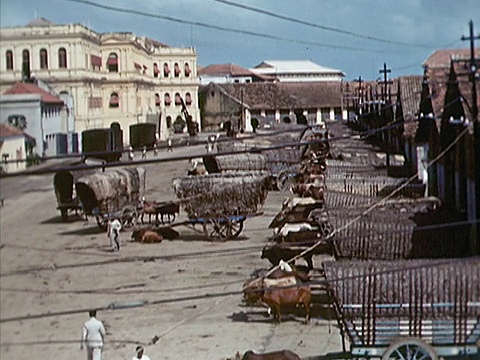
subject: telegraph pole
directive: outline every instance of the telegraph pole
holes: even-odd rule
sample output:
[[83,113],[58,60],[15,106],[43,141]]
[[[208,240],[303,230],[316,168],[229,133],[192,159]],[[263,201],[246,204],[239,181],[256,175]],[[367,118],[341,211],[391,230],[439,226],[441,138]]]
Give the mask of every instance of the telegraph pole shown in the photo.
[[[384,62],[383,69],[379,70],[379,74],[383,74],[383,81],[379,81],[380,84],[383,84],[382,98],[383,102],[383,106],[386,107],[387,103],[387,99],[388,85],[394,83],[390,80],[388,80],[388,75],[392,70],[386,67],[388,66]],[[390,158],[388,149],[387,148],[386,155],[386,165],[388,169],[390,166]],[[381,135],[382,141],[385,141],[384,132],[382,132]],[[387,134],[386,138],[387,136],[388,138],[388,132]],[[390,131],[388,130],[383,130],[386,131]]]
[[[473,22],[471,19],[469,25],[469,37],[462,36],[461,41],[470,41],[470,59],[469,63],[470,67],[469,71],[469,75],[472,86],[472,103],[471,107],[473,127],[473,154],[472,171],[476,185],[475,192],[475,216],[471,219],[467,219],[475,221],[478,220],[480,209],[480,168],[479,164],[480,158],[480,126],[478,116],[477,93],[476,84],[477,78],[478,62],[475,56],[475,40],[480,39],[480,35],[475,36]],[[473,223],[470,232],[470,245],[472,253],[471,255],[476,255],[480,254],[480,250],[477,235],[478,223]]]

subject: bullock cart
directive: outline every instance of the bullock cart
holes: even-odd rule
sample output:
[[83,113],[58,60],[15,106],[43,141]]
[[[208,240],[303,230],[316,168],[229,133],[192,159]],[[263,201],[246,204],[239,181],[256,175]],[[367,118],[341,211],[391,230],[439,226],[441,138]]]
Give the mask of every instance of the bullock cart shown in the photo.
[[391,359],[427,359],[435,360],[441,357],[450,357],[478,359],[479,350],[477,345],[480,337],[480,257],[458,259],[379,261],[338,261],[324,262],[324,267],[328,291],[331,296],[343,339],[344,350],[346,351],[345,339],[349,340],[351,357]]
[[129,229],[136,225],[137,221],[139,204],[144,194],[145,188],[146,173],[144,168],[139,167],[137,168],[127,168],[119,169],[92,174],[79,178],[75,184],[76,191],[83,207],[84,214],[88,216],[95,216],[99,228],[106,229],[110,218],[116,217],[120,219],[124,229]]
[[175,179],[173,183],[175,193],[188,217],[186,221],[172,224],[168,227],[185,226],[206,236],[211,239],[224,241],[239,236],[243,229],[244,221],[248,218],[260,214],[268,192],[267,185],[269,173],[263,171],[256,172],[231,172],[220,174],[212,174],[201,176],[189,176]]
[[74,185],[76,180],[83,176],[96,172],[96,170],[80,170],[78,171],[59,171],[55,173],[53,180],[55,194],[57,201],[57,210],[59,210],[63,221],[67,221],[69,216],[74,213],[78,216],[83,210],[82,205],[76,193]]

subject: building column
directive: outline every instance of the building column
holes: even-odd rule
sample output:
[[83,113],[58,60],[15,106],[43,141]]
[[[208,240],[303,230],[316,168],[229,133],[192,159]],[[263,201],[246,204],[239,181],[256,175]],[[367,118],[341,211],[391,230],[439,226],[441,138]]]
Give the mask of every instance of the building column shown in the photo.
[[275,120],[278,124],[280,121],[280,110],[276,109],[275,112]]
[[335,119],[335,115],[334,108],[330,108],[330,112],[329,116],[330,120],[334,120]]
[[246,108],[244,108],[244,112],[245,126],[245,131],[248,132],[253,132],[253,128],[251,122],[251,115],[250,111]]
[[323,123],[322,119],[322,115],[321,110],[322,109],[318,108],[316,110],[316,124],[321,124]]

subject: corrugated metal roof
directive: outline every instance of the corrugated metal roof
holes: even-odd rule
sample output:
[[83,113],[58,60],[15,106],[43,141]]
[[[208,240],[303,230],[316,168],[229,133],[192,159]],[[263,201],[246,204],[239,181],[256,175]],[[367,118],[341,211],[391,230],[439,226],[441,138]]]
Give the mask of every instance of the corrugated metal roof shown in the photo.
[[303,73],[337,73],[340,75],[345,75],[342,71],[335,69],[321,66],[308,60],[267,60],[249,70],[256,72],[264,74]]

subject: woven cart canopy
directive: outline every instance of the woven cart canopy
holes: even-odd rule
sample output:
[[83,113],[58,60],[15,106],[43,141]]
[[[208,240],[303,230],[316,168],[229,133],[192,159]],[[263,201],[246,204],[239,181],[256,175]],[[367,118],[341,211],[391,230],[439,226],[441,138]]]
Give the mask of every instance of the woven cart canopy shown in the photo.
[[201,176],[189,176],[175,179],[173,183],[174,191],[178,199],[182,200],[183,207],[190,218],[208,218],[220,216],[247,215],[256,213],[260,210],[264,203],[268,192],[267,188],[269,173],[265,171],[257,172],[231,172],[219,174],[212,174]]
[[259,171],[266,170],[266,161],[265,156],[261,154],[242,153],[240,154],[224,155],[210,156],[206,156],[202,159],[207,171],[211,174],[232,171]]
[[120,211],[127,205],[132,205],[136,206],[143,196],[145,189],[145,185],[146,173],[144,168],[139,167],[137,168],[126,168],[92,174],[78,179],[75,185],[77,193],[83,206],[84,210],[87,214],[91,214],[92,210],[97,209],[100,214],[107,214]]

